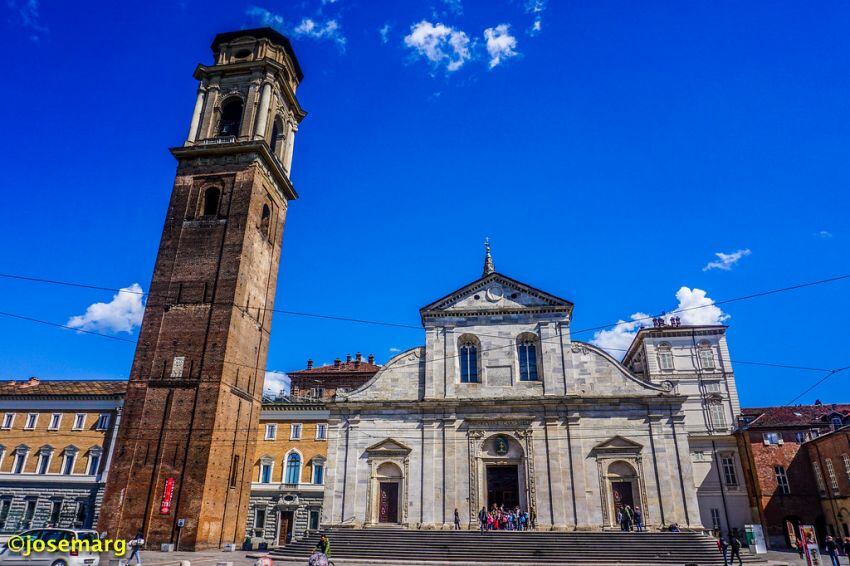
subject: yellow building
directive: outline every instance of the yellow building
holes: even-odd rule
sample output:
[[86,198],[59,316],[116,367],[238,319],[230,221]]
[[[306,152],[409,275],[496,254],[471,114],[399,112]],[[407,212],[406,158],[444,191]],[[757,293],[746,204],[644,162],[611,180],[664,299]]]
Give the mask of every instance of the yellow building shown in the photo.
[[99,513],[103,489],[111,459],[111,449],[119,422],[126,381],[41,381],[35,377],[25,381],[0,381],[0,532],[5,533],[47,525],[88,528],[95,524]]

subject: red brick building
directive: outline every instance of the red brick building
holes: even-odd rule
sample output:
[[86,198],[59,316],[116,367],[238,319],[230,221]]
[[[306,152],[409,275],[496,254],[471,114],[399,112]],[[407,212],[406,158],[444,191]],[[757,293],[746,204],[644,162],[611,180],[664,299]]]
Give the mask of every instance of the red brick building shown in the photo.
[[805,443],[832,430],[831,414],[850,410],[850,405],[817,405],[807,406],[772,407],[742,409],[737,436],[753,516],[758,518],[763,526],[768,543],[773,549],[794,547],[790,534],[801,524],[815,525],[821,541],[826,534],[827,516],[822,512],[818,484]]
[[834,537],[850,537],[850,425],[850,412],[847,405],[841,405],[826,415],[833,430],[808,442],[805,445],[815,478],[815,483],[819,494],[820,508],[826,524],[827,533]]
[[364,362],[361,354],[357,353],[353,361],[349,354],[343,363],[338,357],[333,364],[315,367],[312,360],[308,360],[306,369],[287,373],[291,380],[291,393],[294,398],[330,399],[338,392],[350,391],[364,385],[381,367],[375,364],[374,355],[370,355]]

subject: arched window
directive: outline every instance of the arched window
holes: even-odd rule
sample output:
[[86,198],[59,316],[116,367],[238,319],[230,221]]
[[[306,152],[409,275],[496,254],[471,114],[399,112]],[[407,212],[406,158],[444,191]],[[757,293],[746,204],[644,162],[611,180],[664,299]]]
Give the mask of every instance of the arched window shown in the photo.
[[710,343],[707,341],[701,341],[698,346],[698,355],[701,369],[706,369],[710,370],[715,369],[715,361],[713,352]]
[[203,212],[203,216],[216,216],[218,212],[220,196],[220,190],[216,187],[208,187],[204,193]]
[[301,468],[301,456],[295,452],[291,452],[288,456],[286,462],[286,466],[284,483],[289,484],[296,485],[300,482]]
[[268,205],[264,204],[262,209],[260,225],[260,230],[267,239],[269,237],[270,217],[270,209]]
[[468,335],[460,337],[459,344],[460,366],[460,377],[461,383],[476,383],[479,381],[478,376],[478,341],[474,336]]
[[518,349],[520,381],[538,381],[537,351],[537,337],[531,334],[525,334],[519,337],[518,344]]
[[283,131],[282,124],[280,120],[275,120],[272,130],[270,142],[270,146],[271,152],[277,156],[278,149],[278,145],[280,142]]
[[241,99],[237,97],[233,97],[224,102],[221,108],[221,113],[218,132],[218,136],[222,137],[233,136],[238,136],[239,134],[243,111],[243,104]]
[[673,356],[670,344],[665,342],[660,344],[657,349],[658,363],[661,370],[668,371],[674,369]]

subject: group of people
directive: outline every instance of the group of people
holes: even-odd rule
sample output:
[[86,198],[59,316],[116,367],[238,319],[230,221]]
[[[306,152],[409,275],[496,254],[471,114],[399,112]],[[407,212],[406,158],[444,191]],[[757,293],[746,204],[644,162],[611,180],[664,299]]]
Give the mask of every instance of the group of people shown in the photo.
[[644,525],[642,512],[640,508],[636,506],[632,509],[630,505],[622,505],[617,508],[616,520],[622,531],[633,531],[640,532],[644,531]]
[[523,511],[517,506],[513,509],[505,509],[504,505],[498,505],[494,503],[488,513],[487,507],[482,507],[478,514],[479,526],[481,531],[503,530],[516,531],[525,531],[532,529],[532,523],[530,515],[528,511]]
[[718,547],[722,554],[723,555],[724,565],[728,566],[733,563],[737,556],[739,566],[742,566],[742,560],[740,552],[742,544],[736,528],[730,532],[728,537],[719,536],[717,541]]

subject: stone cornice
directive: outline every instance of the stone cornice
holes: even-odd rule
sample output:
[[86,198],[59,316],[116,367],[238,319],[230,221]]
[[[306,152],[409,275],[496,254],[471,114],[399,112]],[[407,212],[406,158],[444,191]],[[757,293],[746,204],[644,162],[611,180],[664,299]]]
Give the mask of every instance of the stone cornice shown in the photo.
[[272,175],[281,194],[287,201],[297,199],[298,196],[291,182],[279,162],[272,154],[265,140],[255,140],[251,141],[238,141],[223,143],[209,143],[197,142],[193,145],[174,147],[169,150],[179,161],[207,157],[216,157],[249,153],[256,153],[261,159],[262,163]]

